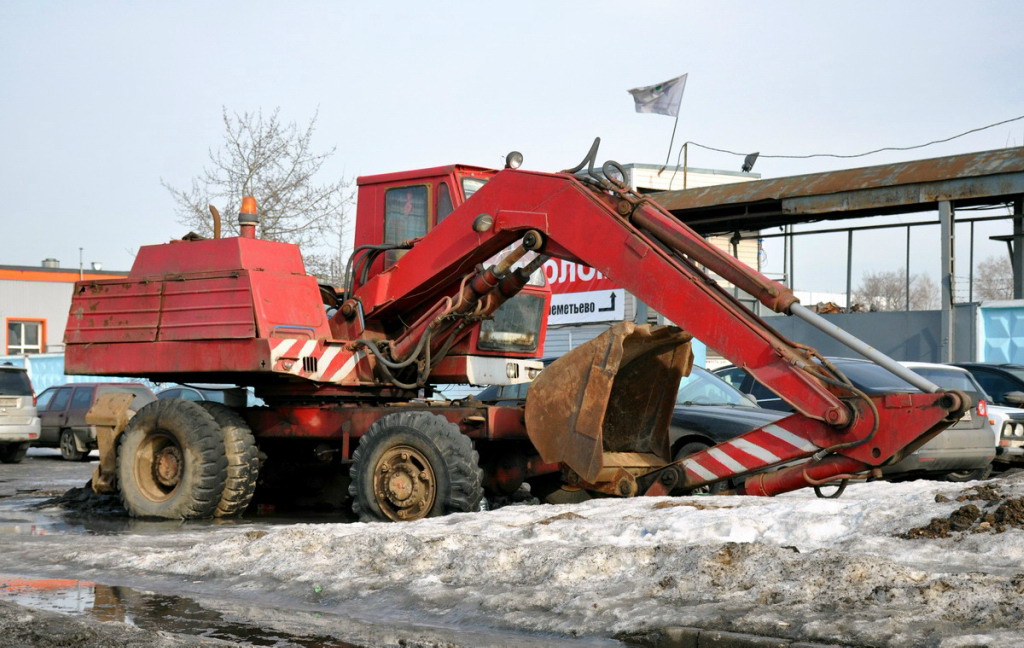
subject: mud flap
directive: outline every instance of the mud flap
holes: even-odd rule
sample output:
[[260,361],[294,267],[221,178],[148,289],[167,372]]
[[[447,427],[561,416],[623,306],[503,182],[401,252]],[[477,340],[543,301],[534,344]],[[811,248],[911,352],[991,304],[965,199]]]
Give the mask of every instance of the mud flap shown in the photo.
[[99,395],[85,417],[86,423],[95,427],[97,444],[100,456],[98,465],[94,470],[92,478],[92,488],[95,493],[115,494],[117,437],[123,430],[130,418],[128,414],[134,395],[127,393],[111,393]]
[[586,482],[597,483],[605,467],[622,469],[624,453],[636,453],[638,466],[670,461],[668,430],[680,379],[689,373],[694,359],[690,346],[691,335],[677,327],[640,325],[630,322],[620,322],[598,337],[557,359],[533,381],[527,396],[525,414],[528,435],[545,462],[563,463],[574,471]]

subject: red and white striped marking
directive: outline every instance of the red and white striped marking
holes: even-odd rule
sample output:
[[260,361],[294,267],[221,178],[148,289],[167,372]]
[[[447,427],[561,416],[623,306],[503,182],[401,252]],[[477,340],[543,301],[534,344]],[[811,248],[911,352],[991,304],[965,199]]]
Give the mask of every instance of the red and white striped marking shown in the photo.
[[691,478],[702,482],[715,480],[760,469],[772,465],[803,457],[818,451],[820,448],[806,439],[775,424],[771,424],[704,451],[684,460],[682,464]]
[[[271,366],[277,370],[278,363],[284,358],[291,359],[292,365],[286,371],[290,374],[318,382],[341,383],[354,372],[358,364],[366,355],[365,351],[350,352],[341,345],[326,345],[317,340],[286,338],[271,339]],[[302,358],[317,358],[317,370],[313,372],[304,371]]]

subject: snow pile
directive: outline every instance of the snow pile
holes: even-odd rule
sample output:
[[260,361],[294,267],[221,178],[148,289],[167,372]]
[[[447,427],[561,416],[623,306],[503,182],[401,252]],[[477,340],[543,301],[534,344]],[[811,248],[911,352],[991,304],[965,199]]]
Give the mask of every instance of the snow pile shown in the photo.
[[[192,545],[179,537],[154,551],[154,535],[101,539],[64,554],[65,565],[229,584],[242,597],[271,597],[277,604],[335,612],[378,610],[383,617],[401,609],[420,619],[573,634],[611,634],[689,625],[820,641],[916,646],[1020,645],[1024,639],[1024,531],[1011,527],[1000,533],[976,520],[973,530],[953,532],[949,537],[909,539],[904,534],[966,505],[957,500],[970,486],[922,481],[902,484],[874,483],[852,485],[841,500],[816,499],[808,490],[775,498],[719,497],[604,499],[570,506],[515,506],[478,514],[463,514],[405,524],[309,524],[276,526],[246,524],[189,534]],[[992,482],[1002,500],[1024,496],[1023,476]],[[985,513],[999,501],[969,501]]]

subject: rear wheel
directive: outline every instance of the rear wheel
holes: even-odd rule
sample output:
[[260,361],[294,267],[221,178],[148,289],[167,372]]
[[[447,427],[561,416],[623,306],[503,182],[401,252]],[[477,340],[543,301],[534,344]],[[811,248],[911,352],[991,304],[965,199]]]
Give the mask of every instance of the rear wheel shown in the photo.
[[461,433],[457,426],[443,417],[425,412],[404,412],[388,415],[375,422],[361,438],[352,458],[350,492],[354,511],[362,521],[403,521],[478,510],[483,493],[478,455],[470,439]]
[[80,461],[84,459],[88,459],[89,451],[82,452],[78,450],[77,443],[73,431],[69,429],[63,429],[60,434],[59,443],[59,448],[63,459],[69,461]]
[[243,418],[235,411],[219,402],[204,401],[199,404],[211,415],[219,426],[224,442],[224,447],[227,463],[225,484],[221,498],[214,515],[216,517],[231,517],[241,515],[246,509],[251,501],[255,490],[259,469],[258,450],[250,428]]
[[171,398],[156,401],[146,405],[131,420],[120,439],[117,460],[118,487],[125,507],[132,516],[172,519],[190,519],[211,517],[216,511],[223,492],[226,475],[226,464],[223,435],[213,416],[197,403]]
[[12,443],[0,444],[0,462],[11,464],[20,463],[25,456],[31,444],[28,441],[23,443]]

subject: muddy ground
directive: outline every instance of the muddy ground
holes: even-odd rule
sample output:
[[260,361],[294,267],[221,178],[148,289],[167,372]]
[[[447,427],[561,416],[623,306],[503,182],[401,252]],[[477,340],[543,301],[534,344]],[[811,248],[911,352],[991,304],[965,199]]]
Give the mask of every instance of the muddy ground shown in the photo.
[[6,648],[208,648],[235,646],[239,644],[213,639],[191,637],[164,632],[144,630],[122,622],[110,622],[34,609],[0,600],[0,640]]

